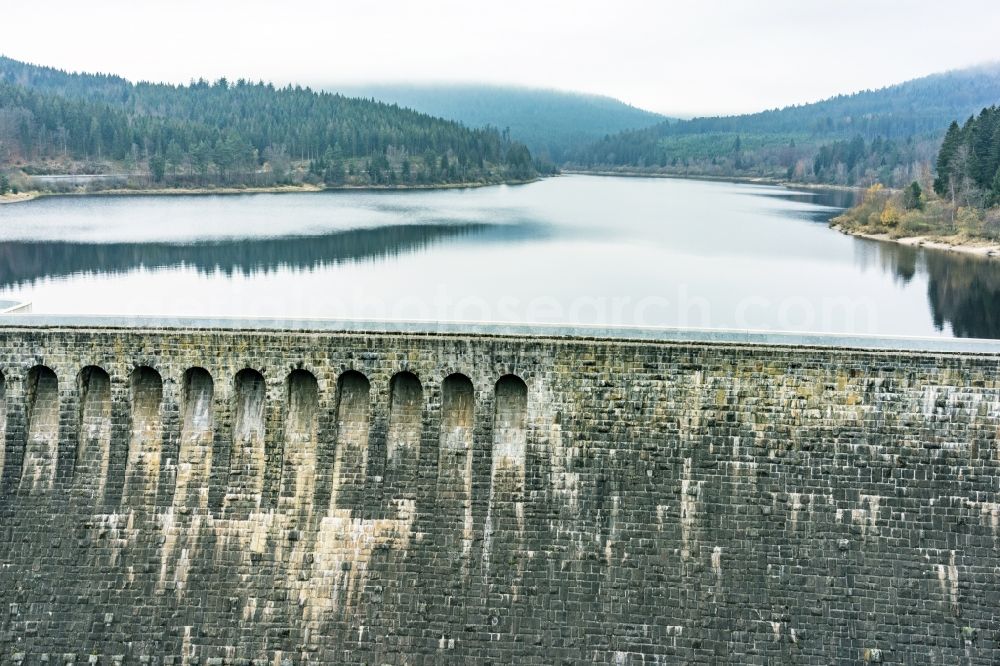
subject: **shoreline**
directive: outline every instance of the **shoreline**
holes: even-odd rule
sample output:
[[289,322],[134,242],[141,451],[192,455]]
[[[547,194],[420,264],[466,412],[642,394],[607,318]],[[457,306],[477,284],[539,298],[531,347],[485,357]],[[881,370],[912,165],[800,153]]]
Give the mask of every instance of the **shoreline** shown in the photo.
[[37,191],[30,191],[28,192],[20,192],[17,194],[8,194],[0,195],[0,205],[19,203],[33,200],[39,197],[41,193]]
[[36,190],[10,195],[0,195],[0,204],[13,204],[51,197],[124,196],[193,196],[216,195],[314,193],[331,192],[365,192],[428,191],[477,188],[504,185],[524,185],[540,181],[542,176],[527,180],[516,180],[491,183],[487,182],[449,183],[421,185],[362,185],[322,186],[305,184],[299,185],[203,187],[183,188],[155,188],[141,189],[121,188],[90,191],[54,192]]
[[952,252],[989,260],[995,260],[1000,259],[1000,243],[984,240],[978,241],[956,236],[945,237],[933,236],[913,236],[894,238],[884,233],[876,234],[848,229],[840,225],[831,225],[830,228],[846,235],[878,241],[889,242],[911,247]]
[[546,178],[564,175],[583,175],[613,177],[677,179],[782,186],[792,189],[861,192],[865,187],[790,181],[776,178],[761,177],[651,173],[632,171],[581,170],[570,169],[548,176],[539,176],[531,179],[494,182],[483,182],[389,185],[353,185],[325,186],[305,184],[300,185],[195,187],[172,188],[168,187],[139,189],[129,188],[117,188],[88,191],[54,192],[36,190],[0,196],[0,205],[19,203],[50,197],[123,196],[184,196],[348,192],[436,191],[458,189],[470,189],[503,185],[517,186],[538,182]]
[[564,169],[560,173],[569,175],[615,176],[620,177],[677,179],[709,181],[782,186],[795,189],[826,190],[861,192],[865,190],[865,186],[852,186],[832,184],[798,182],[778,178],[761,176],[730,176],[662,173],[654,172],[645,172],[636,170],[626,171],[590,170]]

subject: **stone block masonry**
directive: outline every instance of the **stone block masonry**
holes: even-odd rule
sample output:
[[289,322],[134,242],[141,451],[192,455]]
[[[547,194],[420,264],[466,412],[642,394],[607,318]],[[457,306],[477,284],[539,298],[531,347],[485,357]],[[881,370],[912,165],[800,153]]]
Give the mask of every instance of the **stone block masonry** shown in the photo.
[[1000,660],[1000,356],[991,353],[894,351],[699,342],[448,334],[169,329],[0,327],[0,660],[6,664],[594,664],[995,664]]

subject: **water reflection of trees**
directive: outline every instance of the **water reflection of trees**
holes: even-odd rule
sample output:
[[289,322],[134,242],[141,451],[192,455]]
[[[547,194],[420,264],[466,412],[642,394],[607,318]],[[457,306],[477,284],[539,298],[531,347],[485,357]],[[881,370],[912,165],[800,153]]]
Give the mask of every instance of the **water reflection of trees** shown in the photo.
[[285,267],[307,269],[351,261],[369,261],[417,251],[434,244],[474,236],[483,241],[515,240],[540,234],[537,225],[525,224],[494,225],[485,223],[445,224],[428,223],[348,230],[321,236],[232,239],[183,244],[173,243],[100,243],[15,241],[0,243],[0,288],[13,287],[43,278],[62,277],[78,274],[110,274],[123,273],[140,268],[193,267],[202,272],[240,273],[248,275]]
[[935,326],[942,329],[948,324],[955,336],[1000,339],[1000,261],[950,252],[934,251],[888,243],[873,243],[867,243],[863,253],[869,261],[876,252],[878,264],[906,284],[918,273],[928,275],[928,301]]
[[898,245],[893,243],[863,239],[855,239],[854,250],[856,262],[864,269],[874,268],[890,276],[903,285],[907,284],[919,273],[927,272],[922,260],[924,252],[920,249],[910,246]]
[[[796,202],[837,209],[838,213],[843,210],[852,207],[858,203],[861,194],[858,190],[850,189],[831,189],[818,188],[810,190],[790,190],[782,195],[784,199]],[[829,211],[819,211],[830,217]]]
[[940,327],[949,322],[955,335],[961,337],[1000,338],[1000,262],[976,257],[949,255],[939,252],[927,252],[925,260],[929,276],[928,296],[935,324]]
[[852,207],[859,203],[860,192],[852,189],[816,189],[811,190],[778,190],[776,196],[784,200],[809,205],[805,209],[790,211],[784,213],[794,217],[827,224],[831,218]]

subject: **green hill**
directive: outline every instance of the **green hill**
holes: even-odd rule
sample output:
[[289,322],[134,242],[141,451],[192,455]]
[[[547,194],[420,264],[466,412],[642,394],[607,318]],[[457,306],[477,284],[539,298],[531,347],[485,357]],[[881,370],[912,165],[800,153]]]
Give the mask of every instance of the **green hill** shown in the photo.
[[633,168],[679,173],[778,177],[850,184],[880,179],[887,184],[905,184],[918,177],[920,169],[932,162],[941,139],[952,120],[964,119],[1000,101],[1000,63],[927,76],[885,88],[832,97],[824,101],[738,116],[697,118],[673,123],[664,122],[643,130],[622,132],[602,139],[570,156],[575,165],[593,168]]
[[609,97],[551,90],[518,87],[462,84],[446,85],[422,84],[374,84],[353,86],[325,86],[344,94],[374,99],[414,109],[420,112],[460,122],[469,127],[492,127],[509,130],[511,139],[525,143],[534,155],[560,164],[573,151],[606,135],[626,130],[648,127],[667,120],[664,116],[634,107]]
[[27,173],[124,172],[152,182],[181,185],[196,184],[258,185],[307,182],[341,185],[422,185],[523,180],[536,174],[529,150],[493,129],[474,129],[393,105],[289,86],[280,88],[261,82],[219,80],[211,83],[202,80],[183,86],[130,81],[111,75],[69,73],[0,57],[0,169]]

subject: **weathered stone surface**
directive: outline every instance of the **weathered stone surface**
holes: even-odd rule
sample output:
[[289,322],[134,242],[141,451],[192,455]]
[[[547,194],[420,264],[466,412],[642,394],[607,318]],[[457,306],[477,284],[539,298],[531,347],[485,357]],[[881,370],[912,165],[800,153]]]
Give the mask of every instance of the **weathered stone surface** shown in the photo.
[[0,329],[0,435],[4,439],[0,513],[0,655],[4,663],[288,664],[311,663],[850,663],[991,664],[1000,661],[996,610],[1000,605],[1000,361],[997,356],[728,345],[444,335],[223,331]]

